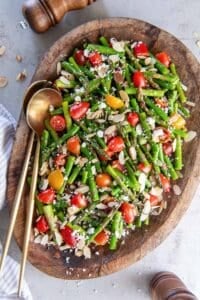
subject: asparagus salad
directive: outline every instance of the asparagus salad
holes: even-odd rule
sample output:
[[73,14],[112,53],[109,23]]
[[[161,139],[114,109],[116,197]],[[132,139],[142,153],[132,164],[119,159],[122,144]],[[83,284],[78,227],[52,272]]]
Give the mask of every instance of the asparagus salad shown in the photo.
[[40,170],[38,180],[36,199],[36,218],[34,222],[35,242],[50,245],[57,245],[61,250],[70,249],[78,256],[91,257],[91,245],[106,246],[111,250],[116,250],[126,234],[138,227],[147,226],[151,220],[151,215],[159,215],[166,207],[167,203],[165,195],[173,188],[175,193],[180,194],[180,188],[173,181],[181,177],[182,161],[182,147],[183,141],[188,136],[185,119],[191,116],[187,107],[192,103],[187,100],[185,93],[187,89],[181,82],[174,65],[167,53],[163,52],[152,54],[144,42],[118,41],[113,38],[108,41],[105,37],[101,37],[98,44],[84,44],[82,49],[76,49],[71,57],[59,63],[57,67],[58,77],[53,84],[63,94],[62,106],[58,108],[49,107],[51,117],[45,121],[45,128],[41,140]]

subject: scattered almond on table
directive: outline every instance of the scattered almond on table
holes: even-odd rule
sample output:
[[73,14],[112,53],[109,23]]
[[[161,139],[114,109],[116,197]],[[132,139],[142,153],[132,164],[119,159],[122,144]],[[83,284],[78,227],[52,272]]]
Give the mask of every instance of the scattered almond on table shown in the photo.
[[8,83],[8,79],[4,76],[0,76],[0,88],[1,88],[5,87]]
[[27,75],[27,73],[25,69],[17,75],[16,80],[18,81],[22,81],[26,79]]
[[0,56],[3,56],[5,54],[6,48],[4,45],[1,45],[0,48]]
[[16,58],[17,62],[21,62],[22,60],[22,56],[20,55],[16,55]]

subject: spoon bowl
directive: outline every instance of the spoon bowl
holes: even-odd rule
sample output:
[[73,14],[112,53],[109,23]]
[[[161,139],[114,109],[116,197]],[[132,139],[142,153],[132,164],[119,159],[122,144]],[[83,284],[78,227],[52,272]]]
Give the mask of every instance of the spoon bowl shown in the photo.
[[37,134],[38,134],[40,137],[44,129],[44,120],[48,118],[49,116],[49,108],[51,104],[54,108],[55,108],[60,106],[62,102],[62,98],[60,93],[56,90],[51,88],[43,88],[36,92],[32,97],[28,103],[26,110],[26,115],[27,123],[32,130]]

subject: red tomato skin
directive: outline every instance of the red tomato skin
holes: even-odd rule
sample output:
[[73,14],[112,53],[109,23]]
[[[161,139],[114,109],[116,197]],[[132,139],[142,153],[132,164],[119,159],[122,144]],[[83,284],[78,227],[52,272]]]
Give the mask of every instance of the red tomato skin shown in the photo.
[[84,51],[82,50],[76,50],[74,54],[75,62],[76,60],[77,64],[82,66],[85,65],[85,64],[87,60],[85,56],[84,55]]
[[159,175],[160,179],[164,192],[168,193],[168,191],[169,193],[171,188],[170,181],[170,180],[162,174]]
[[90,105],[88,102],[79,102],[81,103],[73,104],[70,108],[70,116],[75,120],[79,120],[85,117],[86,114],[88,109],[89,109]]
[[119,136],[115,136],[117,137],[113,137],[108,143],[108,151],[112,152],[113,153],[121,152],[124,148],[125,146],[123,138]]
[[40,216],[36,221],[36,222],[35,226],[40,233],[45,233],[49,230],[49,226],[47,221],[45,217],[44,216]]
[[60,154],[56,155],[54,159],[54,163],[56,167],[57,168],[58,168],[65,165],[66,160],[65,157],[66,159],[66,154]]
[[138,71],[137,71],[135,72],[134,72],[132,76],[132,80],[133,82],[135,87],[138,88],[142,88],[146,86],[146,83],[145,78],[142,72]]
[[64,117],[63,117],[59,115],[54,115],[56,116],[52,116],[50,120],[50,124],[53,129],[57,132],[62,132],[66,127],[66,123]]
[[73,234],[73,229],[72,229],[68,226],[63,227],[65,228],[60,229],[60,232],[62,236],[65,243],[72,247],[76,247],[77,243],[77,239]]
[[106,245],[109,239],[109,233],[107,231],[103,230],[94,238],[96,239],[94,239],[96,244],[102,246]]
[[159,60],[159,62],[160,62],[168,68],[170,64],[171,59],[170,58],[166,52],[159,52],[161,53],[157,53],[156,56],[157,60]]
[[160,202],[158,197],[152,194],[150,194],[150,200],[151,206],[155,206],[158,205],[159,201]]
[[122,216],[124,220],[127,224],[129,224],[133,223],[134,219],[135,219],[135,215],[134,208],[133,204],[127,203],[129,202],[126,202],[122,203],[122,204],[120,208],[121,213],[122,211]]
[[101,64],[102,62],[102,57],[100,53],[96,52],[91,52],[89,55],[89,60],[92,65],[93,66],[97,66]]
[[88,202],[85,196],[84,195],[79,193],[80,194],[76,194],[72,196],[71,201],[71,205],[73,205],[79,208],[83,208],[87,207],[88,203]]
[[167,156],[171,156],[173,152],[173,150],[172,143],[170,142],[166,142],[168,143],[164,143],[162,144],[163,150],[163,151]]
[[40,192],[37,196],[38,200],[43,203],[46,204],[50,204],[54,201],[55,197],[55,193],[53,189],[52,188],[48,188],[50,189],[46,189],[45,191]]
[[122,172],[124,172],[125,168],[122,164],[120,164],[119,160],[115,160],[113,161],[112,162],[112,167]]
[[103,188],[101,187],[106,187],[110,186],[110,185],[112,181],[110,175],[109,175],[106,173],[101,173],[103,174],[98,174],[96,177],[96,183],[98,187]]
[[[110,151],[107,149],[104,150],[104,151],[108,156],[109,157],[111,158],[114,154],[114,152]],[[99,155],[100,160],[103,161],[107,161],[110,160],[106,157],[102,155]]]
[[77,155],[81,154],[80,153],[80,141],[78,137],[76,136],[69,138],[67,142],[67,147],[68,151],[69,151],[74,154]]
[[140,43],[137,43],[135,47],[133,48],[135,56],[137,57],[140,56],[148,56],[149,54],[148,48],[146,44],[142,42],[138,42]]
[[130,112],[129,114],[128,112],[127,119],[128,123],[129,122],[131,126],[135,127],[139,121],[139,117],[137,113],[135,112]]
[[147,174],[151,171],[152,167],[152,165],[146,165],[146,164],[142,162],[142,163],[139,164],[138,167],[139,170]]

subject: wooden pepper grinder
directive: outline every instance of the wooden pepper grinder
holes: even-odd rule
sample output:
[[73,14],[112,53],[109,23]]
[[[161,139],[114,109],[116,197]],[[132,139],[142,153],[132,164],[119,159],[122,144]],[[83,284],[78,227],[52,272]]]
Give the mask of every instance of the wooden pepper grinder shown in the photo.
[[61,21],[61,20],[68,11],[74,10],[81,9],[91,4],[97,0],[27,0],[23,6],[22,9],[24,15],[33,30],[40,33],[47,31],[50,27],[54,26]]
[[175,274],[168,272],[161,272],[157,274],[156,274],[151,281],[150,285],[152,300],[198,300],[195,295],[191,293],[180,279]]

